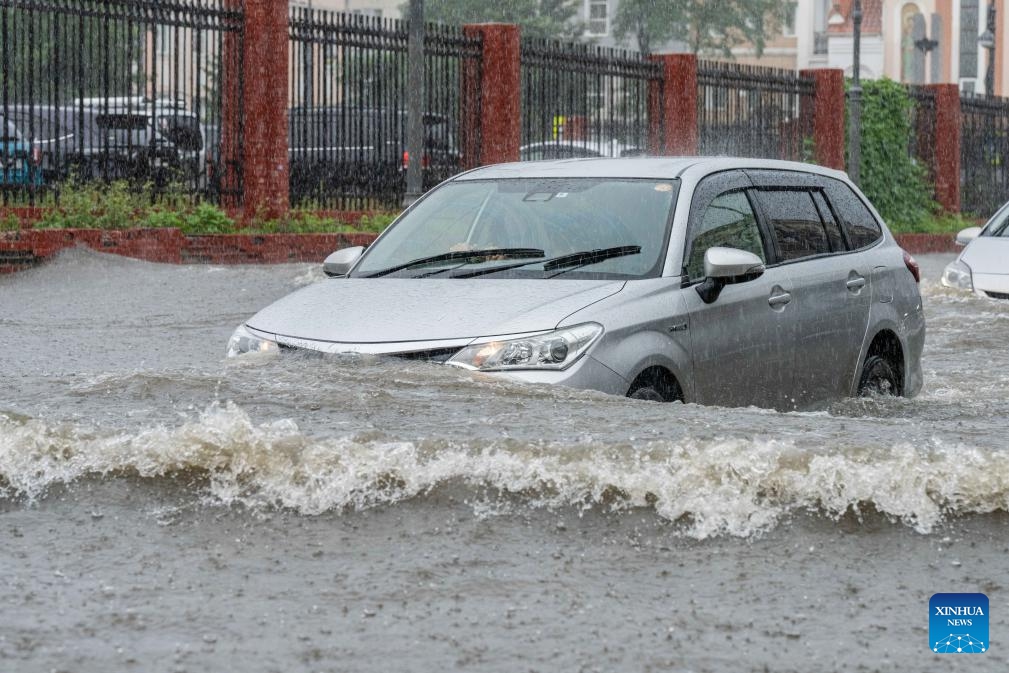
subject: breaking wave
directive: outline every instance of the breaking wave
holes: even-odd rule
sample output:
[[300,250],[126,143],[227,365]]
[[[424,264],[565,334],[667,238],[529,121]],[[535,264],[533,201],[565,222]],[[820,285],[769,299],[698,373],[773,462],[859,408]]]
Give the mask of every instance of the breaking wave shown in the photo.
[[683,533],[700,539],[722,534],[748,536],[770,529],[791,511],[814,510],[833,518],[871,508],[926,534],[947,516],[1009,509],[1009,453],[933,443],[925,448],[905,444],[839,452],[802,450],[787,440],[731,438],[618,444],[499,441],[464,443],[447,440],[393,441],[376,433],[330,438],[307,437],[290,419],[258,425],[236,404],[213,405],[194,420],[180,426],[114,433],[72,424],[49,425],[39,420],[0,414],[0,498],[42,498],[50,487],[91,476],[173,477],[186,472],[198,475],[202,496],[215,503],[261,508],[282,507],[308,515],[397,503],[445,489],[462,488],[467,502],[479,513],[500,511],[516,504],[535,507],[570,507],[616,511],[645,507],[682,526]]

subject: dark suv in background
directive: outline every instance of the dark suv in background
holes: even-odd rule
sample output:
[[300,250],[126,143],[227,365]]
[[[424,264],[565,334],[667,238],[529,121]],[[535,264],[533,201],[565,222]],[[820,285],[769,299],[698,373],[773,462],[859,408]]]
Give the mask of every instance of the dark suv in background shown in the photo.
[[[390,108],[344,107],[302,107],[289,110],[290,193],[292,201],[302,201],[334,195],[367,198],[378,194],[380,198],[392,200],[405,192],[406,168],[410,159],[406,146],[407,112]],[[420,157],[425,188],[429,188],[458,172],[461,164],[461,156],[456,144],[457,128],[448,116],[428,113],[424,115],[424,154]]]

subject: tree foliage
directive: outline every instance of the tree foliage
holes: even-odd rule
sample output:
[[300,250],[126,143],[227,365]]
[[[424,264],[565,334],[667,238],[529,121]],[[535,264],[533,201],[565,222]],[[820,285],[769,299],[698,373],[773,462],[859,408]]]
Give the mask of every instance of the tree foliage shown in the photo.
[[650,53],[661,44],[674,40],[685,43],[693,53],[718,53],[731,57],[733,47],[751,43],[758,55],[762,53],[768,36],[778,31],[785,18],[787,3],[780,0],[620,0],[613,27],[615,37],[626,42],[633,41],[642,53]]
[[914,130],[911,125],[910,114],[915,103],[902,84],[884,78],[862,82],[860,187],[886,221],[898,227],[917,227],[930,218],[935,206],[932,197],[932,190],[925,167],[910,156],[909,147]]
[[[470,23],[493,22],[513,23],[520,26],[523,36],[546,38],[570,38],[581,34],[584,26],[576,20],[581,4],[580,0],[456,0],[425,0],[425,20],[454,25]],[[401,5],[404,17],[408,15],[408,4]]]

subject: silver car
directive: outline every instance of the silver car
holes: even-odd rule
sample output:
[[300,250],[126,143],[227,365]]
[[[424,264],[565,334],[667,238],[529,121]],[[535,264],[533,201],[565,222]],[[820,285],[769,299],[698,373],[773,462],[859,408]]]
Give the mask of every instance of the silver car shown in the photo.
[[921,355],[925,333],[916,262],[897,245],[873,208],[843,173],[810,165],[754,159],[698,158],[635,158],[553,161],[487,166],[454,177],[419,200],[369,247],[340,250],[326,260],[325,271],[335,277],[300,290],[255,314],[230,339],[227,354],[304,349],[329,353],[367,353],[423,359],[528,382],[560,384],[649,400],[793,408],[866,392],[912,396],[922,387]]
[[998,299],[1009,299],[1009,202],[1001,207],[984,227],[973,227],[962,230],[957,235],[956,240],[959,245],[966,247],[956,260],[947,266],[942,277],[943,285]]

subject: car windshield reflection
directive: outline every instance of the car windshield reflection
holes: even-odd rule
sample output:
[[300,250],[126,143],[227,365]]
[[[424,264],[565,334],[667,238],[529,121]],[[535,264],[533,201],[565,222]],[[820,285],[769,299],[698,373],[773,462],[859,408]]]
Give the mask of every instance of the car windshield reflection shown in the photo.
[[[353,276],[417,277],[416,271],[409,271],[413,260],[444,257],[443,265],[454,267],[465,265],[468,273],[484,267],[504,267],[499,274],[469,273],[465,277],[586,278],[644,278],[660,274],[672,210],[676,200],[678,180],[571,178],[545,179],[466,180],[450,183],[432,192],[373,245],[354,272]],[[568,273],[558,274],[536,259],[524,264],[502,265],[502,256],[474,254],[470,260],[457,253],[518,249],[542,250],[545,261],[572,255],[634,247],[635,254],[600,255]],[[444,276],[426,268],[426,277]]]

